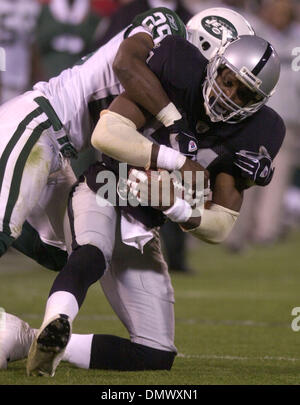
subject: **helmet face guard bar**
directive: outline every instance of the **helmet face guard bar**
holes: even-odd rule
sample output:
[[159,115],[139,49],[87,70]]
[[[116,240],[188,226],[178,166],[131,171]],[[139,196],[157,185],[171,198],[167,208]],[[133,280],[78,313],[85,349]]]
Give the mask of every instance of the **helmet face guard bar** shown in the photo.
[[[217,54],[209,63],[207,67],[207,77],[204,84],[203,89],[204,104],[206,111],[212,122],[217,122],[221,121],[234,124],[239,122],[250,116],[260,109],[268,100],[269,96],[262,92],[259,88],[260,80],[244,67],[240,72],[233,66],[221,55]],[[230,99],[219,86],[216,80],[218,73],[220,67],[226,67],[233,71],[238,79],[253,92],[257,94],[258,97],[261,97],[260,101],[249,104],[242,107],[237,104]]]

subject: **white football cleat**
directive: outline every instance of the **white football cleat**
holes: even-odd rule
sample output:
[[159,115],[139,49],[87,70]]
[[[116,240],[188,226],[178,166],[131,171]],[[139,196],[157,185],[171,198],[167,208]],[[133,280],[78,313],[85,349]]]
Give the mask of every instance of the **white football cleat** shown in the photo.
[[32,343],[29,351],[26,370],[28,376],[54,376],[56,368],[62,359],[64,352],[71,336],[71,322],[68,316],[64,314],[57,314],[49,320],[47,324],[41,327]]
[[27,323],[15,316],[4,312],[0,312],[0,369],[6,369],[8,364],[6,363],[23,359],[27,357],[30,346],[35,337],[36,330],[32,329]]

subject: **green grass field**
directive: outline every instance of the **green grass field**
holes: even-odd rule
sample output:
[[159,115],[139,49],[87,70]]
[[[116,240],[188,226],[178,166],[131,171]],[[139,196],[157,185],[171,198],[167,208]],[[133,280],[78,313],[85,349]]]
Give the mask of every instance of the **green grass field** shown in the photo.
[[[62,362],[54,378],[27,378],[25,374],[25,360],[11,363],[7,371],[0,371],[0,385],[21,384],[45,384],[154,385],[211,385],[300,384],[300,332],[294,332],[291,328],[292,317],[291,312],[294,307],[300,307],[300,233],[291,236],[280,244],[271,247],[257,248],[242,255],[230,255],[223,247],[200,244],[190,252],[190,264],[198,270],[195,276],[172,274],[175,291],[176,337],[175,342],[179,352],[171,372],[112,372],[97,370],[81,370]],[[24,256],[10,253],[1,259],[0,272],[0,305],[8,312],[18,315],[35,327],[39,327],[41,321],[47,294],[55,273],[42,269]],[[74,332],[85,333],[107,333],[127,337],[126,330],[114,314],[97,284],[91,289],[73,328]]]

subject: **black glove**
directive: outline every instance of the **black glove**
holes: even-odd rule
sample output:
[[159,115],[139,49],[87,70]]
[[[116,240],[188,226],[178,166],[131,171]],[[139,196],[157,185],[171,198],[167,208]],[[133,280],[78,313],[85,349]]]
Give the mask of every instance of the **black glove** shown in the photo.
[[246,178],[255,184],[261,186],[266,186],[271,182],[275,169],[272,165],[272,160],[267,150],[264,146],[260,146],[259,153],[252,152],[243,150],[235,153],[235,158],[234,163],[241,171],[242,177]]
[[197,139],[192,132],[188,129],[188,125],[184,118],[176,121],[170,126],[166,128],[169,132],[169,138],[170,146],[192,160],[196,159],[198,148],[198,143]]

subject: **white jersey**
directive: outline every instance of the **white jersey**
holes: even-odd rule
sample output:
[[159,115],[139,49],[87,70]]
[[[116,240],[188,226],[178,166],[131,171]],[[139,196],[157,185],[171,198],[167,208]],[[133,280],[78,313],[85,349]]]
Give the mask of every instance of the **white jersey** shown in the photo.
[[[48,209],[54,199],[56,194],[61,201],[62,196],[58,188],[48,183],[52,174],[62,168],[63,160],[60,156],[71,157],[89,145],[92,131],[102,109],[107,108],[114,97],[121,93],[123,89],[113,72],[112,65],[116,52],[123,38],[140,30],[151,33],[155,43],[173,31],[179,36],[186,32],[183,24],[176,15],[165,9],[157,9],[153,12],[147,12],[137,17],[134,23],[93,54],[83,59],[80,64],[64,71],[60,75],[47,82],[40,82],[30,91],[4,104],[0,108],[0,147],[0,256],[5,253],[8,247],[20,234],[26,218],[34,226],[46,243],[55,243],[55,239],[59,239],[58,234],[52,225],[56,222],[51,213],[58,208]],[[44,233],[48,218],[54,231],[48,234]],[[45,216],[41,215],[41,210],[45,210]],[[37,207],[39,201],[44,204]],[[47,186],[49,193],[44,191]]]
[[53,78],[48,82],[38,82],[33,89],[40,91],[49,101],[62,123],[70,142],[78,152],[89,146],[91,136],[95,123],[92,116],[92,112],[98,112],[108,107],[113,98],[122,92],[123,88],[112,69],[113,62],[119,47],[124,38],[131,36],[139,32],[145,32],[151,35],[156,44],[167,35],[171,34],[186,37],[186,30],[184,25],[177,15],[170,10],[162,8],[151,10],[136,17],[131,25],[118,34],[105,45],[92,54],[82,59],[79,64],[70,69],[66,69],[58,76]]
[[112,68],[112,64],[118,48],[124,37],[124,32],[123,31],[102,47],[90,57],[87,57],[85,62],[70,69],[66,69],[58,76],[53,78],[48,82],[39,82],[34,87],[35,90],[39,90],[49,101],[62,123],[70,141],[77,151],[84,149],[89,146],[90,138],[93,128],[92,118],[89,109],[90,104],[94,101],[107,99],[111,101],[110,96],[115,96],[119,94],[123,91],[121,84],[115,75]]

